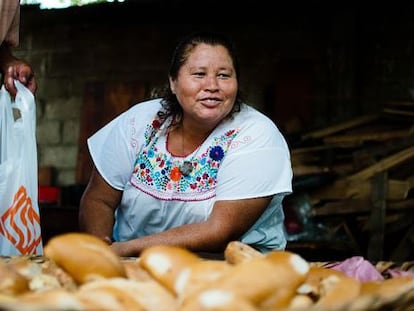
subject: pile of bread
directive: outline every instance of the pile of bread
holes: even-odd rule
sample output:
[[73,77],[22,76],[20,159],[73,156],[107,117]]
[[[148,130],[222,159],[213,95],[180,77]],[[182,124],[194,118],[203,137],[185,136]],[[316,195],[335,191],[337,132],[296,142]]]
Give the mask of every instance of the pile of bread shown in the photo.
[[414,289],[414,277],[404,276],[377,281],[361,282],[338,271],[309,263],[299,255],[286,251],[276,251],[263,255],[241,242],[230,242],[226,248],[224,260],[205,259],[185,249],[169,246],[156,246],[146,249],[139,258],[119,258],[107,244],[93,236],[81,233],[69,233],[52,238],[45,247],[43,257],[33,258],[22,256],[0,259],[0,310],[38,311],[57,310],[164,311],[213,311],[330,310],[379,310],[393,303]]

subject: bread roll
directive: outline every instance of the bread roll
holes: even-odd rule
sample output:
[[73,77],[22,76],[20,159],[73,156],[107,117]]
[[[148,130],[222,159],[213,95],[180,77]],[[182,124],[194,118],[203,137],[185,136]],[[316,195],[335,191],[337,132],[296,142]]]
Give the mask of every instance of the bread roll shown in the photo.
[[10,259],[7,263],[9,267],[10,267],[25,277],[29,280],[38,275],[42,273],[42,267],[43,261],[39,263],[40,262],[36,262],[29,257],[27,256],[14,256],[10,258]]
[[[84,300],[88,300],[88,302],[97,304],[96,300],[99,295],[97,293],[105,293],[116,296],[118,300],[122,302],[124,310],[139,311],[139,310],[154,311],[168,311],[177,310],[178,305],[176,299],[173,294],[160,284],[153,280],[139,281],[121,278],[111,278],[87,283],[81,286],[77,295]],[[91,292],[96,298],[91,298]]]
[[[301,310],[299,311],[309,310],[314,304],[314,302],[311,297],[310,297],[306,295],[302,295],[298,294],[292,298],[287,309],[290,310]],[[272,310],[267,310],[267,309],[263,307],[261,311],[274,311],[274,309]]]
[[29,292],[20,296],[18,300],[18,306],[23,310],[31,308],[27,310],[41,310],[48,311],[46,310],[61,311],[59,310],[65,311],[69,310],[74,311],[79,311],[86,310],[84,305],[74,294],[67,291],[63,289],[52,289],[48,290],[33,292]]
[[231,264],[236,264],[255,258],[264,256],[264,254],[263,254],[252,247],[246,244],[239,241],[232,241],[230,242],[229,242],[224,252],[225,260]]
[[381,281],[372,281],[362,282],[361,287],[361,296],[370,296],[375,297],[380,299],[382,303],[388,303],[397,299],[406,293],[414,289],[414,277],[410,276],[401,276],[388,279]]
[[173,246],[159,245],[160,246],[155,246],[145,249],[141,254],[139,263],[146,270],[159,282],[175,295],[178,295],[180,288],[178,288],[177,280],[181,274],[193,264],[202,260],[201,258],[190,251],[183,248]]
[[[242,297],[254,305],[259,306],[272,297],[271,304],[276,307],[279,304],[288,304],[290,300],[295,294],[296,288],[302,283],[305,278],[309,268],[308,264],[304,259],[297,255],[286,251],[278,251],[277,254],[267,255],[263,257],[258,257],[232,266],[230,270],[222,275],[216,282],[208,288],[212,290],[215,289],[227,293],[231,293],[236,297]],[[281,296],[274,296],[275,293],[281,293]]]
[[22,275],[17,272],[12,266],[8,264],[4,261],[0,259],[0,293],[7,295],[18,295],[25,292],[29,291],[29,280]]
[[321,267],[315,266],[311,266],[307,275],[306,279],[297,290],[298,294],[303,294],[313,298],[316,302],[322,294],[321,291],[322,290],[321,281],[330,276],[334,275],[340,277],[344,277],[346,276],[343,272],[328,268]]
[[8,265],[26,278],[29,283],[29,289],[32,291],[36,291],[62,287],[70,291],[76,290],[76,284],[72,277],[70,276],[52,261],[46,258],[37,257],[33,258],[26,256],[17,256],[12,258],[8,261]]
[[148,271],[143,268],[139,262],[140,258],[137,258],[137,260],[132,260],[124,261],[122,262],[124,266],[126,272],[126,276],[127,278],[132,280],[141,281],[154,280],[154,278],[150,275]]
[[316,301],[315,306],[324,310],[338,310],[344,308],[349,305],[359,296],[361,284],[357,279],[351,277],[345,276],[339,276],[333,274],[321,280],[321,294],[318,300]]
[[272,251],[266,255],[266,259],[274,265],[275,277],[278,282],[274,284],[275,290],[261,302],[262,309],[273,310],[282,308],[286,308],[291,305],[291,301],[296,295],[296,290],[305,280],[309,271],[309,263],[297,254],[286,251]]
[[229,291],[222,290],[216,289],[209,289],[201,292],[192,297],[188,302],[179,309],[181,311],[258,311],[258,309],[249,301],[243,297],[236,296],[233,292]]
[[126,277],[125,269],[120,258],[111,248],[108,244],[96,237],[88,234],[80,233],[66,233],[52,238],[47,244],[44,249],[44,254],[72,276],[75,281],[79,284],[101,278],[122,277]]
[[112,285],[112,282],[107,282],[110,280],[114,280],[115,278],[105,280],[99,280],[86,283],[80,287],[78,292],[76,293],[76,297],[85,304],[85,309],[88,310],[123,311],[141,311],[145,310],[138,300],[123,289]]
[[230,270],[233,266],[227,262],[222,260],[202,260],[194,263],[182,272],[178,277],[176,281],[176,288],[179,300],[183,301],[197,292],[210,285],[215,283],[226,273]]
[[360,282],[354,278],[348,277],[345,273],[333,269],[315,266],[312,266],[310,269],[306,279],[303,283],[297,290],[298,294],[306,295],[314,301],[316,307],[328,310],[335,310],[341,308],[350,303],[359,295],[360,289]]

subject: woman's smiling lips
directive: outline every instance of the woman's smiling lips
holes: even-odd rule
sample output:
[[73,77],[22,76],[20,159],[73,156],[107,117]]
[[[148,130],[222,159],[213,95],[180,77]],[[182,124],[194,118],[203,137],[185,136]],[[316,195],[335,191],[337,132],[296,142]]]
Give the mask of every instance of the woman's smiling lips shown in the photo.
[[202,103],[202,104],[206,106],[210,106],[212,107],[216,106],[222,102],[222,99],[216,97],[212,98],[213,97],[209,97],[207,98],[203,98],[199,100],[198,101]]

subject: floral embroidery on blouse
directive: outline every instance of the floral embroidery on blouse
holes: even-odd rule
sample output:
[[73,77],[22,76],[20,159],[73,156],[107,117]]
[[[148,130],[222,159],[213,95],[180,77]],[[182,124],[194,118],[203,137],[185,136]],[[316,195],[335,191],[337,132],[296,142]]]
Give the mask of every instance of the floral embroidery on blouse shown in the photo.
[[160,150],[155,146],[158,139],[157,133],[160,128],[161,122],[156,119],[148,125],[145,135],[146,145],[138,155],[134,167],[131,182],[134,186],[150,194],[162,198],[169,199],[177,197],[167,194],[190,194],[195,195],[214,191],[216,185],[218,172],[221,162],[230,146],[232,141],[238,133],[237,129],[230,130],[220,136],[209,138],[209,145],[201,147],[202,152],[185,159],[191,162],[192,168],[191,172],[186,176],[181,173],[178,166],[184,162],[182,158],[176,158]]

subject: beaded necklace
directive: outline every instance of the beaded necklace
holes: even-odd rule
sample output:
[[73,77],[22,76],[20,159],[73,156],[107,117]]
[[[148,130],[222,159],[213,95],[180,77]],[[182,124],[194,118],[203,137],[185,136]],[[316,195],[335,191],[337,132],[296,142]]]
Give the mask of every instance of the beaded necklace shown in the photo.
[[[194,159],[193,160],[193,156],[190,160],[184,160],[181,164],[177,166],[179,168],[178,169],[183,176],[188,176],[193,170],[193,165],[192,163]],[[181,125],[181,146],[182,152],[184,155],[184,137],[183,128]],[[205,140],[205,138],[197,148],[196,150],[191,153],[196,156],[199,150],[203,144]],[[209,136],[211,132],[210,131],[206,138]]]

